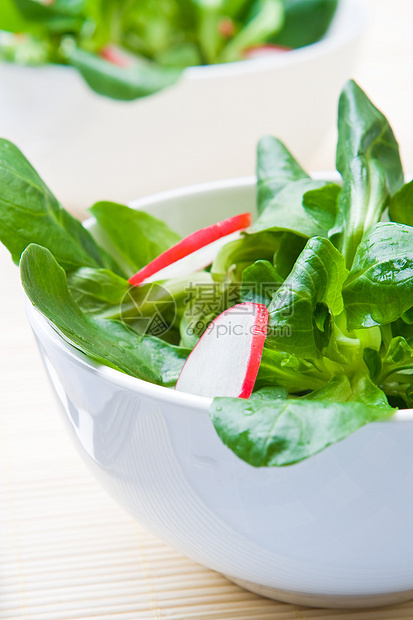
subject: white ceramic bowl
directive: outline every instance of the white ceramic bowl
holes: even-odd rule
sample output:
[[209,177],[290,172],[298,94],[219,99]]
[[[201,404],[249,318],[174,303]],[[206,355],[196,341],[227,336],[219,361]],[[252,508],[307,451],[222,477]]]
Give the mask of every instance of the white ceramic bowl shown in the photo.
[[[284,468],[254,468],[239,459],[221,443],[208,416],[209,400],[147,383],[106,367],[96,365],[63,340],[43,316],[28,303],[28,315],[53,385],[63,408],[68,428],[85,461],[108,492],[145,527],[187,555],[253,591],[288,602],[329,607],[356,607],[389,604],[413,598],[413,411],[399,412],[392,421],[369,424],[350,437],[302,463]],[[134,206],[150,211],[184,234],[223,218],[254,209],[254,179],[244,179],[216,183],[174,191],[136,202]],[[89,221],[90,231],[95,232],[94,221]]]
[[283,139],[305,166],[311,168],[311,154],[319,147],[326,132],[334,126],[339,93],[346,80],[351,77],[361,37],[366,25],[365,5],[359,0],[341,0],[337,14],[325,38],[316,44],[280,55],[230,64],[186,69],[179,83],[157,95],[134,102],[118,102],[94,94],[73,69],[59,66],[30,68],[0,63],[0,135],[17,143],[64,205],[80,210],[101,199],[125,202],[140,196],[188,184],[253,174],[257,139],[265,134],[271,134]]

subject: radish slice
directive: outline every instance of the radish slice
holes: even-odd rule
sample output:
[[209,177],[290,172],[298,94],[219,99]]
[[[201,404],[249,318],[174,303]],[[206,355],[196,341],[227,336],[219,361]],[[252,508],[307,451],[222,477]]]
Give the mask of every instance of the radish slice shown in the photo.
[[265,45],[254,46],[244,49],[244,59],[252,59],[261,58],[285,52],[290,50],[290,48],[285,47],[272,44],[263,44]]
[[194,348],[185,363],[178,379],[175,389],[180,391],[211,398],[219,396],[249,398],[252,392],[258,372],[267,331],[268,317],[268,311],[265,305],[247,302],[232,307],[221,314],[212,322]]
[[131,285],[138,286],[152,282],[175,277],[183,277],[206,267],[212,263],[220,248],[227,243],[237,239],[241,236],[241,231],[251,226],[251,213],[245,213],[230,218],[197,231],[182,240],[158,256],[128,280]]
[[236,29],[235,25],[232,19],[228,18],[229,17],[224,17],[219,21],[218,26],[218,31],[221,36],[228,39],[235,35]]
[[132,67],[133,63],[132,59],[118,48],[112,45],[108,45],[100,51],[100,56],[107,61],[113,64],[122,68],[127,68]]

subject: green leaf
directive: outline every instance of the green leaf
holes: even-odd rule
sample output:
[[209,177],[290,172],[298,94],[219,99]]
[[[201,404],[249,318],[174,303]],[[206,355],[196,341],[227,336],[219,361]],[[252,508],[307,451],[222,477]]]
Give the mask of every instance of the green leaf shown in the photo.
[[363,403],[367,405],[374,405],[381,408],[390,408],[387,398],[384,392],[362,371],[354,376],[351,381],[351,384],[353,395],[351,400]]
[[317,350],[327,356],[327,351],[333,332],[333,328],[334,324],[331,312],[328,306],[325,302],[317,302],[313,312],[314,338]]
[[380,355],[378,351],[370,347],[366,347],[363,351],[363,359],[370,373],[370,377],[373,381],[377,380],[381,372],[382,368],[382,363]]
[[106,269],[93,269],[86,267],[68,273],[67,277],[68,287],[73,298],[79,307],[87,314],[100,315],[112,310],[113,312],[113,307],[121,305],[130,288],[131,288],[127,280]]
[[[123,322],[142,334],[152,334],[169,340],[170,330],[175,330],[178,339],[178,331],[187,311],[191,318],[196,312],[197,295],[201,292],[208,299],[208,294],[214,285],[208,272],[200,271],[194,279],[194,274],[184,277],[151,283],[137,287],[132,286],[125,297],[120,308],[106,318],[114,318],[120,317]],[[189,348],[185,339],[182,345]]]
[[164,222],[142,211],[136,210],[120,204],[109,202],[97,202],[90,210],[113,247],[113,254],[117,253],[119,257],[127,266],[131,275],[150,262],[160,254],[175,244],[180,240],[180,236],[169,228]]
[[376,381],[388,395],[390,403],[402,407],[412,408],[413,404],[413,349],[410,342],[403,337],[395,336],[388,344],[387,349],[382,357],[382,365],[380,374]]
[[304,248],[306,243],[306,239],[290,232],[287,231],[280,234],[279,244],[277,249],[274,254],[273,261],[274,268],[282,279],[286,279],[290,273],[298,257]]
[[[288,231],[304,237],[327,236],[329,229],[325,227],[326,222],[330,222],[330,214],[324,212],[322,201],[317,209],[304,207],[304,196],[313,190],[319,190],[330,184],[320,180],[306,179],[301,179],[287,184],[276,192],[270,200],[266,197],[264,210],[248,231],[255,233],[265,231]],[[328,208],[330,208],[330,202],[328,202]]]
[[268,401],[268,400],[272,401],[278,399],[286,400],[288,396],[288,392],[285,388],[279,387],[272,387],[268,386],[260,389],[252,393],[249,400],[261,401],[263,400]]
[[350,382],[347,376],[343,375],[333,376],[326,384],[321,387],[302,397],[305,400],[311,401],[336,402],[346,402],[352,399],[353,395]]
[[382,330],[386,330],[386,332],[390,332],[390,336],[396,337],[400,336],[404,338],[411,344],[413,343],[413,324],[407,323],[404,319],[407,313],[404,313],[401,318],[390,324],[381,327]]
[[343,177],[343,186],[339,201],[339,208],[336,226],[330,233],[345,257],[347,266],[351,267],[357,248],[365,232],[380,220],[383,211],[388,204],[390,196],[403,185],[403,172],[397,143],[392,130],[387,120],[371,102],[354,81],[348,81],[340,96],[338,118],[337,168]]
[[267,40],[281,30],[284,22],[284,10],[282,0],[255,0],[251,10],[250,17],[243,27],[228,43],[225,47],[220,57],[221,62],[229,62],[243,59],[243,51],[248,48],[265,42]]
[[107,268],[120,272],[115,262],[96,243],[88,231],[84,229],[80,222],[65,211],[18,148],[6,140],[0,138],[0,240],[9,250],[15,263],[18,264],[22,253],[31,242],[47,247],[64,269],[69,270],[83,266]]
[[1,6],[0,25],[0,30],[2,30],[14,33],[29,32],[32,30],[36,31],[36,26],[32,26],[29,21],[24,18],[21,12],[16,5],[15,0],[2,0]]
[[225,445],[231,449],[239,458],[256,467],[265,466],[280,466],[292,464],[301,461],[342,440],[369,422],[388,419],[395,411],[389,407],[379,407],[358,402],[337,403],[296,399],[267,401],[263,400],[250,400],[230,398],[215,398],[210,407],[209,413],[217,433]]
[[166,385],[174,385],[189,351],[169,345],[157,338],[141,337],[120,322],[91,317],[82,312],[73,299],[69,292],[65,273],[48,250],[32,243],[24,252],[20,263],[22,284],[33,305],[53,323],[56,327],[72,344],[86,355],[100,363],[113,367],[135,377],[154,383]]
[[206,272],[198,272],[195,283],[193,274],[184,278],[176,278],[159,283],[155,282],[138,287],[130,286],[128,281],[107,270],[82,268],[68,274],[68,287],[73,298],[83,312],[102,318],[119,320],[141,335],[154,335],[171,342],[171,336],[178,335],[178,328],[186,307],[193,309],[197,301],[193,299],[200,290],[204,296],[214,286],[210,274]]
[[318,189],[310,190],[303,195],[303,207],[327,232],[334,226],[336,218],[338,205],[337,203],[339,195],[341,191],[341,187],[335,184],[330,183]]
[[265,232],[267,233],[250,234],[246,235],[240,239],[228,243],[220,249],[211,267],[211,274],[214,279],[219,282],[229,280],[237,282],[241,280],[243,270],[258,260],[263,260],[272,261],[274,254],[279,246],[281,239],[281,235],[277,233]]
[[288,183],[302,179],[309,179],[308,175],[301,167],[283,143],[279,140],[270,136],[265,136],[258,141],[257,152],[257,208],[259,216],[263,212],[269,202],[273,200],[279,191],[285,187]]
[[376,381],[389,394],[389,398],[396,403],[400,403],[402,409],[406,406],[410,408],[413,406],[413,349],[410,343],[403,337],[397,336],[391,340],[382,358],[381,372]]
[[185,68],[189,66],[198,66],[203,64],[200,52],[196,44],[191,42],[183,42],[160,52],[156,56],[156,61],[160,63],[161,65],[171,67]]
[[409,226],[413,226],[413,180],[412,182],[407,183],[397,192],[394,195],[391,199],[389,207],[389,216],[392,221],[409,225]]
[[276,44],[290,48],[297,48],[312,44],[322,38],[326,32],[336,11],[338,0],[284,0],[285,12],[286,12],[284,27],[278,35],[272,39]]
[[397,336],[392,339],[382,360],[382,369],[379,377],[377,381],[382,384],[386,382],[391,377],[393,382],[397,381],[397,377],[392,376],[397,373],[408,371],[413,374],[413,349],[411,345],[404,337]]
[[182,70],[148,63],[137,64],[124,68],[107,61],[94,54],[79,48],[70,41],[65,41],[63,46],[62,51],[68,63],[76,68],[91,88],[99,94],[115,99],[128,101],[153,94],[176,83],[182,74]]
[[223,13],[228,16],[234,18],[238,16],[239,18],[241,13],[242,14],[247,12],[251,4],[251,2],[247,0],[224,0],[223,5]]
[[339,315],[344,307],[341,292],[342,285],[347,275],[343,257],[326,238],[314,237],[308,241],[289,276],[275,295],[269,307],[271,332],[268,339],[277,349],[289,352],[300,357],[312,359],[319,355],[319,350],[316,339],[317,329],[315,318],[316,311],[321,312],[320,304],[324,304],[333,315]]
[[358,329],[393,322],[413,306],[413,228],[402,224],[390,223],[378,223],[365,236],[358,248],[353,267],[343,289],[343,295],[349,330]]
[[391,341],[384,357],[383,362],[385,364],[391,364],[395,366],[399,366],[404,365],[411,362],[413,358],[413,349],[406,339],[402,337],[394,337]]
[[382,113],[376,108],[363,91],[354,81],[350,79],[345,86],[340,97],[338,115],[339,132],[337,148],[337,167],[341,174],[345,174],[349,168],[353,157],[364,156],[367,160],[372,159],[376,160],[383,169],[387,187],[392,195],[403,185],[403,175],[398,146],[389,123]]
[[385,393],[376,385],[372,381],[364,372],[360,372],[350,379],[345,375],[341,375],[335,376],[326,383],[323,387],[318,389],[303,397],[303,399],[313,401],[319,401],[335,403],[340,402],[349,402],[351,401],[364,403],[365,405],[376,406],[382,408],[389,408],[389,404],[386,397]]
[[316,368],[312,363],[285,352],[275,350],[264,347],[260,365],[255,385],[255,388],[259,388],[272,386],[285,388],[291,394],[299,394],[309,390],[313,390],[322,387],[329,377]]
[[243,271],[242,275],[241,298],[243,302],[250,302],[268,305],[270,304],[274,294],[280,287],[282,280],[270,262],[262,260],[258,260],[252,265],[248,267]]
[[222,13],[222,0],[192,0],[196,8],[197,22],[197,35],[202,53],[207,64],[212,64],[216,61],[224,43],[224,40],[219,31],[219,25]]
[[52,2],[43,2],[40,0],[15,0],[15,4],[25,18],[29,20],[33,20],[42,21],[47,20],[56,15],[61,16],[68,16],[79,15],[83,10],[87,4],[87,0],[52,0]]

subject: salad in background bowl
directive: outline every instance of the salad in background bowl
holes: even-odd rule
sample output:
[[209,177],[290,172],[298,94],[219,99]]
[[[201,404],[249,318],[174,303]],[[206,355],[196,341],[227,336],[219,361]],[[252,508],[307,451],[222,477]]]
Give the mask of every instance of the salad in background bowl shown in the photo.
[[[251,173],[253,169],[253,149],[259,137],[265,133],[279,135],[305,162],[334,122],[332,110],[343,82],[351,76],[360,40],[366,25],[365,9],[355,0],[341,0],[330,26],[324,34],[334,12],[335,0],[305,0],[298,2],[275,0],[251,3],[219,3],[213,7],[201,2],[178,3],[184,16],[188,10],[195,23],[188,29],[176,29],[173,19],[160,14],[152,29],[139,13],[150,9],[151,3],[140,3],[136,15],[128,9],[119,24],[116,10],[111,21],[80,17],[101,3],[71,3],[57,2],[44,6],[30,0],[15,2],[8,0],[7,7],[21,6],[30,18],[26,23],[32,37],[18,35],[16,47],[14,34],[4,32],[0,40],[4,61],[0,63],[0,134],[15,142],[32,159],[51,188],[68,207],[79,210],[102,198],[125,202],[142,195],[180,185]],[[229,9],[240,18],[234,19],[234,35],[222,36],[222,20]],[[12,18],[3,13],[4,27],[21,32],[23,27],[15,10]],[[5,59],[20,61],[53,61],[37,66],[26,66]],[[221,56],[229,45],[239,51],[230,58]],[[174,2],[165,2],[165,10],[180,15]],[[216,57],[208,59],[204,47],[220,50]],[[268,48],[269,43],[295,48],[289,51]],[[194,58],[172,49],[174,45],[189,50]],[[271,20],[285,26],[275,35]],[[255,36],[259,48],[265,42],[265,54],[252,45]],[[132,99],[156,91],[156,95],[137,100]],[[33,50],[34,40],[41,47],[37,54]],[[125,39],[128,50],[118,49]],[[182,37],[184,42],[173,43],[174,37]],[[251,58],[242,61],[246,49]],[[91,88],[108,96],[98,96]],[[213,34],[219,39],[215,45]]]
[[338,0],[217,0],[213,2],[202,0],[125,1],[113,0],[4,0],[0,20],[0,59],[22,65],[40,66],[48,63],[68,65],[75,68],[95,92],[115,99],[130,100],[149,95],[169,86],[179,79],[180,74],[185,67],[233,62],[261,56],[285,52],[315,43],[326,33],[337,7]]
[[257,184],[247,179],[178,190],[137,202],[132,208],[107,202],[96,204],[85,227],[65,212],[17,148],[5,140],[1,143],[0,178],[1,239],[20,266],[30,320],[69,429],[83,457],[109,493],[141,523],[186,554],[253,591],[285,601],[325,607],[383,606],[413,597],[413,540],[411,533],[413,454],[411,309],[413,305],[411,270],[413,240],[412,183],[404,184],[398,146],[389,123],[354,82],[347,83],[340,97],[337,165],[343,184],[310,178],[279,139],[263,138],[258,147]]

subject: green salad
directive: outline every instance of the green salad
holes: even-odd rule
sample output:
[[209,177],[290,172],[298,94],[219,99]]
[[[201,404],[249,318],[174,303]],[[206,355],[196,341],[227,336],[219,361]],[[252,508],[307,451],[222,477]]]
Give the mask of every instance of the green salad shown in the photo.
[[305,46],[318,41],[325,33],[334,15],[339,0],[36,0],[1,0],[0,23],[0,59],[21,64],[38,65],[53,63],[70,65],[76,68],[95,92],[117,99],[130,100],[157,92],[177,81],[184,67],[229,62]]
[[[311,178],[279,140],[265,136],[258,145],[257,178],[257,218],[250,224],[250,214],[241,214],[197,232],[182,240],[165,223],[144,212],[105,201],[91,207],[105,250],[81,224],[65,211],[16,146],[5,140],[0,141],[0,239],[20,266],[22,284],[32,303],[72,345],[95,361],[146,381],[172,388],[207,340],[209,327],[240,305],[258,309],[260,325],[268,322],[266,331],[253,332],[254,364],[249,363],[240,397],[216,397],[210,407],[210,417],[220,438],[236,455],[255,466],[278,466],[296,463],[343,439],[369,422],[389,419],[397,408],[413,407],[413,182],[405,184],[398,146],[389,123],[352,80],[341,92],[338,114],[337,168],[342,178],[341,184]],[[191,273],[181,267],[186,256],[195,269],[204,260],[205,268]],[[214,354],[217,359],[232,352],[222,348]],[[235,367],[242,353],[238,347],[231,364]],[[206,258],[206,249],[215,253]]]

